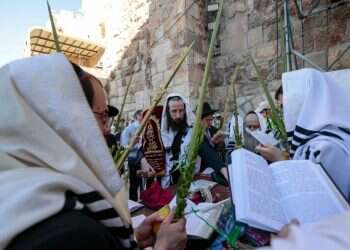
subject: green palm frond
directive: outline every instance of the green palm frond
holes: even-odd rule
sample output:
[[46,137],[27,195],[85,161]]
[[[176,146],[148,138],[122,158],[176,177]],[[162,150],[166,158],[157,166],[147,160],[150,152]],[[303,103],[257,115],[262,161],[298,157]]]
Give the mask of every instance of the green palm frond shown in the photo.
[[51,9],[49,2],[48,0],[47,3],[47,4],[49,15],[52,31],[55,45],[56,49],[57,52],[61,52],[60,43],[59,45],[59,40],[55,25],[54,20]]
[[237,66],[231,80],[232,81],[233,99],[233,113],[235,121],[235,126],[234,130],[235,142],[236,148],[240,148],[243,146],[242,139],[242,135],[240,130],[239,129],[239,122],[238,117],[239,115],[237,101],[236,86],[235,81],[236,81],[239,70],[239,66]]
[[266,98],[271,108],[271,118],[272,122],[276,125],[277,131],[279,133],[282,144],[287,153],[288,151],[289,153],[289,148],[288,139],[284,123],[282,119],[270,93],[267,87],[267,85],[265,81],[262,77],[261,73],[259,69],[251,55],[248,55],[249,58],[256,72],[258,79],[259,84],[262,88]]
[[127,86],[124,94],[122,103],[119,113],[117,117],[117,121],[115,123],[115,125],[114,125],[117,130],[119,129],[120,123],[123,113],[126,101],[127,96],[129,92],[130,87],[133,79],[133,76],[134,72],[132,72],[132,75],[131,75]]
[[192,182],[199,148],[203,140],[204,134],[204,130],[202,126],[201,120],[205,95],[207,89],[210,69],[214,49],[220,24],[220,20],[223,8],[223,0],[220,0],[220,8],[217,14],[213,32],[212,34],[208,52],[206,64],[202,80],[199,96],[197,103],[196,118],[192,132],[191,139],[188,149],[187,157],[185,162],[181,162],[182,166],[180,168],[180,176],[177,188],[176,198],[177,204],[175,215],[176,218],[182,218],[184,215],[184,211],[186,203],[186,199],[191,182]]

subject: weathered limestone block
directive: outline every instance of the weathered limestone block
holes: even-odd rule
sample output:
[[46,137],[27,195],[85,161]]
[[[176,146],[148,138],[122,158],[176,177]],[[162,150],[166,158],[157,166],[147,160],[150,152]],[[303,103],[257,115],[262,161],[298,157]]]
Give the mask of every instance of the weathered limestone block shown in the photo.
[[250,48],[262,43],[263,43],[263,30],[262,26],[259,26],[253,29],[250,29],[248,32],[248,47]]
[[[349,45],[350,47],[350,43],[345,43],[344,45],[331,47],[329,50],[329,57],[328,62],[329,60],[329,65],[333,63],[341,54]],[[333,70],[345,68],[349,68],[350,66],[350,54],[348,53],[346,53],[334,66],[332,69]]]
[[257,46],[255,54],[257,59],[266,59],[273,58],[275,55],[276,57],[276,43],[274,42],[270,42],[268,43],[267,43]]

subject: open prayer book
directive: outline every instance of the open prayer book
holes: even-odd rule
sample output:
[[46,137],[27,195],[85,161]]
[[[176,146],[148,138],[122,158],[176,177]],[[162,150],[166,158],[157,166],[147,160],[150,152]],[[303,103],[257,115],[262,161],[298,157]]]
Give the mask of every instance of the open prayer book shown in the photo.
[[246,223],[253,227],[273,232],[277,232],[294,218],[298,219],[301,224],[309,224],[349,210],[349,205],[344,197],[321,166],[310,161],[302,160],[297,160],[281,161],[268,165],[264,158],[258,155],[244,149],[238,149],[231,153],[232,164],[229,168],[230,184],[232,194],[235,207],[236,219],[241,222]]
[[132,213],[141,208],[145,206],[144,205],[140,203],[136,202],[132,200],[128,200],[128,208],[130,213]]
[[217,183],[215,182],[202,179],[200,179],[192,182],[190,187],[189,192],[194,193],[204,189],[205,190],[211,190]]
[[[196,204],[189,200],[186,201],[185,215],[186,221],[186,231],[188,236],[192,238],[209,239],[214,231],[214,229],[208,225],[210,225],[215,227],[221,214],[224,207],[225,203],[231,203],[231,199],[227,199],[216,203],[209,203],[205,202]],[[172,210],[176,208],[176,195],[169,205]]]

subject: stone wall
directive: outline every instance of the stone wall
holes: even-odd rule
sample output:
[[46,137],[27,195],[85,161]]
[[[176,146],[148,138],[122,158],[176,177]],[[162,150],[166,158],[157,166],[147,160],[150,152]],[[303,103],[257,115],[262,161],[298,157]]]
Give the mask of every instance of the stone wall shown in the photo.
[[[133,74],[133,83],[127,99],[126,113],[129,118],[136,109],[147,107],[159,87],[169,76],[182,52],[192,41],[197,40],[194,49],[172,82],[168,92],[179,92],[193,104],[195,104],[204,69],[208,44],[208,21],[210,16],[207,12],[208,0],[104,0],[98,1],[82,0],[82,9],[79,18],[87,23],[89,28],[88,39],[98,40],[107,47],[100,65],[106,77],[106,87],[111,103],[120,107],[127,83]],[[245,54],[250,53],[259,65],[264,76],[268,81],[271,91],[275,90],[280,84],[282,68],[281,39],[283,1],[279,0],[276,12],[276,0],[225,0],[224,12],[222,17],[219,36],[220,54],[214,57],[211,73],[207,99],[216,108],[223,109],[228,82],[236,65],[243,62]],[[295,4],[291,1],[289,7],[296,50],[302,52],[302,43],[306,56],[322,67],[329,65],[350,43],[350,4],[340,6],[305,19],[304,24],[304,37],[302,37],[301,21],[297,18]],[[258,103],[264,99],[256,79],[256,75],[251,65],[247,64],[243,68],[238,80],[239,107],[244,112],[255,108]],[[333,68],[337,69],[350,67],[350,53],[347,53]],[[321,0],[321,4],[316,10],[320,10],[326,6],[327,1],[331,4],[337,4],[343,0]],[[303,9],[307,11],[314,0],[303,0]],[[310,67],[307,63],[303,64],[298,58],[299,67]]]
[[[187,0],[133,0],[129,7],[129,15],[132,11],[132,16],[127,23],[124,30],[109,37],[110,43],[118,47],[115,60],[107,60],[105,56],[103,64],[105,68],[111,67],[109,77],[109,81],[107,87],[111,103],[117,106],[121,105],[125,89],[130,77],[134,77],[127,100],[125,112],[129,118],[134,110],[147,107],[150,103],[153,96],[158,92],[160,85],[164,83],[169,77],[173,69],[186,47],[190,45],[193,40],[196,40],[195,48],[178,72],[170,86],[168,92],[176,92],[180,93],[188,100],[194,100],[192,93],[196,95],[202,72],[204,56],[207,49],[207,40],[204,28],[205,22],[205,1],[197,1],[197,3]],[[121,37],[127,29],[138,30],[133,34]],[[115,55],[116,49],[106,49],[113,55]],[[125,47],[116,45],[121,43],[127,40]],[[187,11],[189,4],[192,4],[191,8]],[[200,63],[197,58],[202,58]],[[127,18],[127,12],[123,18]]]
[[[245,54],[249,52],[261,68],[264,76],[268,81],[271,91],[275,90],[280,84],[282,68],[282,58],[276,55],[281,55],[282,33],[278,34],[277,29],[281,32],[283,21],[282,11],[283,7],[283,1],[278,1],[277,18],[276,14],[276,0],[226,0],[225,5],[220,35],[221,51],[221,56],[216,57],[212,71],[210,90],[214,96],[225,96],[224,77],[229,78],[232,74],[236,65],[242,62]],[[327,22],[327,10],[304,20],[304,39],[302,37],[301,22],[297,17],[294,3],[290,3],[289,7],[293,29],[295,49],[302,53],[302,41],[304,40],[304,51],[307,57],[323,68],[327,67],[327,60],[329,65],[350,43],[350,5],[343,5],[328,11],[328,26]],[[256,74],[250,65],[245,67],[239,80],[238,94],[240,108],[245,112],[255,108],[259,102],[263,100],[262,92],[256,81]],[[350,55],[348,52],[332,69],[350,68]],[[223,102],[221,98],[211,100],[215,106],[223,109]],[[304,10],[309,10],[312,0],[303,0]],[[326,6],[327,0],[323,0],[316,10],[320,10]],[[297,59],[299,67],[311,67],[306,62],[303,66],[302,60]],[[341,1],[327,1],[336,4]]]

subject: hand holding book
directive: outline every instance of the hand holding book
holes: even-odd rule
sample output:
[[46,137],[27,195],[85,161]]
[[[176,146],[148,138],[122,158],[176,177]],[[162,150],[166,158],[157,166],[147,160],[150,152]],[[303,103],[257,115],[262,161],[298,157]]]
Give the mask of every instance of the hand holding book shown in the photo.
[[268,231],[277,232],[294,217],[299,220],[301,224],[309,224],[349,210],[349,205],[336,186],[328,176],[324,169],[319,165],[307,160],[296,160],[280,161],[269,165],[262,157],[244,149],[234,150],[231,156],[232,160],[232,164],[229,168],[231,193],[232,191],[235,207],[237,220],[248,224],[254,227]]
[[270,162],[274,162],[283,160],[283,152],[276,147],[271,145],[260,145],[256,147],[256,152],[258,152],[262,157],[263,155],[264,159]]

